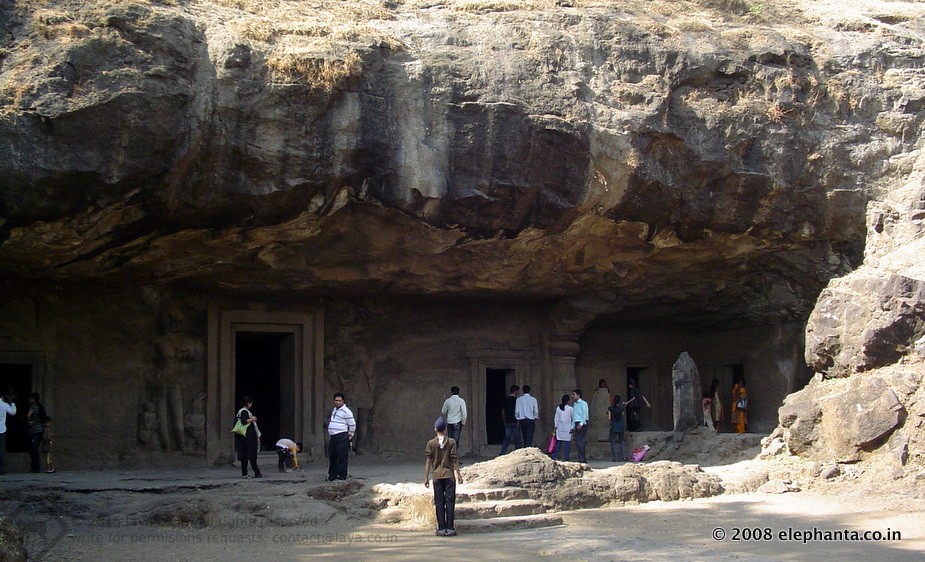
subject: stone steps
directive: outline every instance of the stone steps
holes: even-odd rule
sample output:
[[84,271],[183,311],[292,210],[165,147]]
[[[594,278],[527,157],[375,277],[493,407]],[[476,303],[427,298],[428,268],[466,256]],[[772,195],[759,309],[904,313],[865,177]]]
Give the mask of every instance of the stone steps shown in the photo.
[[545,506],[538,501],[527,499],[503,500],[468,502],[457,502],[455,511],[457,520],[463,520],[497,518],[516,516],[524,516],[542,514],[546,512]]
[[479,533],[503,531],[532,529],[563,525],[563,520],[561,516],[554,514],[541,514],[501,517],[495,517],[483,519],[459,519],[457,505],[457,518],[455,522],[456,529],[462,533]]
[[505,487],[503,488],[457,490],[457,498],[455,512],[455,526],[460,532],[477,533],[530,529],[562,525],[563,521],[561,516],[547,513],[544,505],[540,502],[530,498],[530,490],[518,487]]
[[492,501],[526,499],[530,498],[528,490],[518,487],[508,487],[488,489],[461,489],[461,487],[457,487],[457,504],[463,502]]

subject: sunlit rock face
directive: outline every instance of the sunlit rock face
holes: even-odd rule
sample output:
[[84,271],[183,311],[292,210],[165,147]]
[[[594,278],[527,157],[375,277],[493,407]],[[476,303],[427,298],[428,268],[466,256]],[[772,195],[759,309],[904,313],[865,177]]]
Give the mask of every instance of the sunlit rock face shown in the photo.
[[[839,16],[768,5],[766,14],[715,10],[702,1],[700,14],[675,14],[658,2],[645,11],[631,1],[571,6],[526,5],[505,12],[474,6],[379,5],[354,31],[309,44],[298,13],[268,36],[256,32],[256,15],[226,2],[167,5],[139,2],[39,10],[3,3],[0,97],[0,264],[4,277],[73,280],[91,278],[154,285],[178,282],[230,291],[296,291],[319,295],[416,294],[561,298],[598,323],[671,320],[677,324],[717,326],[804,320],[828,280],[858,265],[865,240],[865,204],[910,173],[925,96],[920,68],[922,28],[919,12],[879,20],[848,10]],[[320,19],[342,7],[307,6]]]
[[456,0],[432,5],[428,2],[219,0],[31,3],[0,2],[0,365],[27,363],[33,370],[19,384],[48,389],[53,415],[77,420],[102,391],[118,435],[90,420],[62,428],[61,462],[84,466],[127,466],[226,458],[235,399],[248,385],[263,387],[263,372],[236,379],[226,365],[280,363],[268,378],[276,386],[257,398],[263,430],[303,436],[308,454],[320,454],[330,391],[345,390],[361,424],[360,449],[417,455],[432,429],[406,417],[407,404],[441,404],[450,379],[464,388],[473,414],[462,451],[489,451],[489,384],[532,383],[544,412],[537,436],[562,394],[607,379],[615,395],[635,376],[653,403],[645,421],[651,429],[671,429],[671,363],[688,352],[706,389],[716,377],[727,395],[735,377],[748,379],[750,431],[768,431],[780,421],[778,448],[858,459],[884,447],[917,449],[903,421],[915,417],[919,378],[883,376],[882,419],[845,406],[822,381],[778,407],[811,377],[804,364],[830,378],[864,373],[923,353],[922,186],[921,124],[925,114],[925,5],[916,2],[636,1]]

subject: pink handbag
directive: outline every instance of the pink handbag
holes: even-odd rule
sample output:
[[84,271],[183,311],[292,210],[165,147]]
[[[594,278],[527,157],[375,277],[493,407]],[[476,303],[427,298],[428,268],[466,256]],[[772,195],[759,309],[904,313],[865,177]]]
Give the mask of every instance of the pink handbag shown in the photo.
[[645,458],[646,454],[650,448],[647,444],[643,446],[640,446],[635,448],[631,456],[631,460],[634,462],[641,462]]
[[554,454],[556,448],[557,440],[555,434],[551,434],[547,448],[547,453],[551,455]]

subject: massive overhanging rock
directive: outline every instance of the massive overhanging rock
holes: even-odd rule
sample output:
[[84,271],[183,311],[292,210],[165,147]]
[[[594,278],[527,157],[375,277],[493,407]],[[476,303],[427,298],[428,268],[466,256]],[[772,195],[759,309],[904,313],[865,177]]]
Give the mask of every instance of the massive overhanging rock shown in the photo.
[[629,321],[670,317],[680,323],[715,325],[803,320],[824,283],[857,263],[864,235],[863,209],[874,189],[902,173],[893,162],[914,145],[921,96],[919,11],[906,3],[887,14],[856,7],[838,15],[769,1],[762,13],[694,1],[686,14],[670,3],[601,2],[571,7],[511,1],[500,8],[467,1],[430,6],[410,4],[281,2],[269,5],[199,1],[172,6],[153,3],[85,4],[78,10],[65,1],[38,11],[6,3],[0,83],[0,261],[5,276],[69,279],[96,278],[154,284],[181,282],[222,289],[300,291],[315,294],[500,294],[542,299],[575,296],[575,307]]

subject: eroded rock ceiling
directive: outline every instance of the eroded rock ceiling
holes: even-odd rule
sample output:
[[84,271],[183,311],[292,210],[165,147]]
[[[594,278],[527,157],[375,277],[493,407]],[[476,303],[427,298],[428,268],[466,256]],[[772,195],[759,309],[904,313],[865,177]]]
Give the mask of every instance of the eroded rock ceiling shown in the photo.
[[924,4],[847,2],[829,13],[816,3],[765,2],[761,11],[743,2],[580,2],[568,7],[540,1],[422,3],[193,1],[0,3],[0,273],[8,282],[105,280],[146,285],[179,284],[236,294],[275,292],[320,295],[417,295],[557,300],[601,323],[671,322],[678,326],[729,326],[805,319],[828,280],[857,266],[863,256],[866,202],[906,177],[923,116]]

